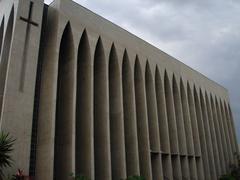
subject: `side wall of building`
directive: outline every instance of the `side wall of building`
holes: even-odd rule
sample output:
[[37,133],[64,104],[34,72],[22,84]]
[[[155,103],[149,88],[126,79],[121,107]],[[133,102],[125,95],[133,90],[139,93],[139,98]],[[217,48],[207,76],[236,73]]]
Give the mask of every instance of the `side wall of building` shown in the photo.
[[[22,170],[27,174],[29,173],[30,156],[30,152],[32,132],[33,107],[34,99],[36,74],[38,58],[38,51],[39,47],[42,22],[43,8],[43,1],[35,0],[2,0],[0,3],[0,21],[3,21],[2,26],[0,29],[0,84],[0,130],[8,134],[15,139],[14,146],[14,150],[12,154],[13,166],[6,174],[15,174],[18,168]],[[27,21],[31,21],[31,23],[27,23]],[[32,12],[30,9],[32,5]],[[34,22],[35,25],[30,24]]]
[[227,90],[152,46],[73,2],[65,0],[56,0],[49,6],[47,43],[44,55],[39,115],[36,179],[67,179],[70,172],[82,174],[92,179],[118,179],[137,174],[144,176],[148,179],[176,178],[181,179],[187,178],[202,179],[214,179],[229,171],[229,165],[236,162],[234,153],[238,152],[237,144]]

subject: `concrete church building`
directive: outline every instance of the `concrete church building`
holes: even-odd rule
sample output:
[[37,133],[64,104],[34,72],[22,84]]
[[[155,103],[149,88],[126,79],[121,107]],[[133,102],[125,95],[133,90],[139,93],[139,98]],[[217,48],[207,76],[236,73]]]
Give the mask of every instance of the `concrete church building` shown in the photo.
[[14,165],[7,173],[13,174],[19,168],[37,180],[66,180],[71,179],[69,173],[83,174],[93,180],[119,180],[134,175],[144,176],[148,180],[191,180],[216,180],[221,175],[230,171],[229,165],[237,163],[236,156],[238,149],[232,114],[227,90],[218,84],[214,82],[165,53],[119,27],[70,0],[56,0],[48,6],[44,4],[43,0],[0,0],[0,127],[1,131],[9,132],[16,140],[13,153]]

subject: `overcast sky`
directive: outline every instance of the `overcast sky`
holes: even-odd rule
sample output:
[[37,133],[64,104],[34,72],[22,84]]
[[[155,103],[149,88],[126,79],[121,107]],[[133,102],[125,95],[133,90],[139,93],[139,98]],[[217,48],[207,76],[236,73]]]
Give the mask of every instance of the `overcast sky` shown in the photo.
[[[111,21],[145,40],[205,75],[211,79],[219,83],[228,89],[230,94],[231,104],[234,115],[239,142],[240,142],[240,95],[239,91],[240,87],[240,0],[122,0],[118,1],[112,0],[75,0],[76,2]],[[52,0],[46,0],[47,4]]]

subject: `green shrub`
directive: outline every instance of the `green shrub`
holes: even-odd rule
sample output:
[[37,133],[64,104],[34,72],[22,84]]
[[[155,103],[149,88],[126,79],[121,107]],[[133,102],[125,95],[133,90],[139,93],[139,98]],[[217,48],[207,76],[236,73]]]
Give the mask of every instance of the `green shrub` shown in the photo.
[[220,177],[220,180],[236,180],[235,177],[234,177],[231,175],[224,175]]
[[81,175],[76,175],[73,173],[70,174],[70,175],[73,179],[74,180],[91,180],[85,176]]
[[13,150],[13,146],[15,139],[14,139],[11,137],[10,137],[9,133],[6,133],[0,132],[0,179],[4,178],[3,177],[3,169],[9,167],[11,167],[12,161],[10,154]]
[[230,165],[231,172],[230,174],[222,175],[220,178],[220,180],[239,180],[240,178],[240,156],[236,153],[235,155],[238,162],[237,165]]

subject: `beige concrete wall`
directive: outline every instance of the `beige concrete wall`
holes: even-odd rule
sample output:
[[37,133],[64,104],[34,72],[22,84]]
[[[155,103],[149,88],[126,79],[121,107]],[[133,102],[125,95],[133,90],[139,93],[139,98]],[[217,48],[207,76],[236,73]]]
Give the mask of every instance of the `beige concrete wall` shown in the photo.
[[[27,175],[29,171],[30,153],[32,127],[33,111],[34,98],[36,73],[37,67],[39,46],[40,42],[41,28],[43,9],[43,1],[33,0],[33,6],[32,21],[36,22],[38,26],[32,26],[29,30],[29,34],[26,33],[27,23],[21,20],[20,17],[28,18],[30,0],[2,0],[0,3],[0,20],[4,16],[5,23],[3,41],[4,40],[1,57],[1,102],[1,114],[0,127],[2,131],[9,132],[12,137],[16,139],[14,146],[14,150],[12,154],[13,160],[13,168],[9,170],[9,174],[14,174],[18,168],[22,169]],[[11,8],[12,10],[12,27],[8,28],[7,23],[11,21],[10,16]],[[12,29],[12,35],[10,35],[10,29]],[[9,40],[9,45],[5,42]],[[22,82],[24,85],[20,88]],[[24,47],[26,47],[25,53],[24,51]],[[25,40],[27,41],[25,46]],[[9,47],[9,52],[7,52]]]
[[[215,100],[211,103],[205,100],[204,93],[210,93],[225,102],[229,102],[228,93],[224,88],[208,79],[204,76],[190,68],[161,51],[99,16],[71,1],[63,0],[57,0],[49,6],[49,41],[45,55],[43,75],[42,100],[40,117],[41,121],[40,128],[49,134],[39,134],[39,138],[50,139],[46,141],[39,141],[39,154],[37,178],[41,179],[47,177],[46,173],[53,178],[54,160],[55,113],[57,84],[56,85],[60,41],[66,24],[70,23],[72,30],[74,49],[77,50],[80,39],[87,35],[87,45],[85,50],[90,54],[82,57],[88,58],[89,64],[83,66],[91,69],[87,78],[90,83],[91,80],[96,89],[92,90],[90,85],[85,84],[90,88],[83,101],[80,107],[86,102],[90,108],[97,108],[97,117],[91,117],[91,110],[89,116],[81,115],[82,110],[79,116],[89,118],[88,122],[81,123],[82,128],[86,127],[89,138],[80,138],[78,144],[84,143],[90,152],[85,154],[89,157],[76,159],[88,164],[88,168],[76,168],[75,171],[96,179],[115,179],[119,176],[124,177],[135,174],[145,175],[149,179],[157,179],[161,177],[176,178],[215,179],[226,171],[226,158],[227,148],[221,140],[221,132],[225,133],[224,139],[234,135],[227,130],[232,127],[232,123],[223,121],[227,116],[220,112],[215,105]],[[101,96],[101,110],[95,105],[87,103],[93,97],[93,102],[99,99],[99,92]],[[71,131],[73,137],[78,139],[78,129]],[[45,127],[43,121],[52,122],[50,127]],[[217,158],[221,161],[222,168],[214,162]],[[43,160],[49,161],[48,166],[41,166]],[[43,155],[43,147],[47,149],[48,155]],[[97,126],[91,126],[97,121],[103,122]],[[103,64],[93,61],[99,57]],[[99,36],[101,40],[101,52],[99,48]],[[111,49],[114,42],[114,57]],[[108,74],[108,78],[104,75],[104,71]],[[82,150],[78,149],[76,156]],[[214,150],[219,150],[215,156]],[[99,161],[105,162],[99,166]],[[85,81],[78,81],[79,85]],[[97,133],[97,136],[93,136],[93,132]],[[79,55],[76,54],[76,63]],[[105,173],[98,174],[100,170]],[[93,82],[97,77],[97,83]],[[94,148],[90,144],[94,142]],[[102,155],[100,159],[98,152]],[[84,136],[84,132],[79,135]],[[116,165],[121,165],[121,169]],[[210,122],[212,118],[214,123]],[[114,143],[118,142],[118,146]]]

